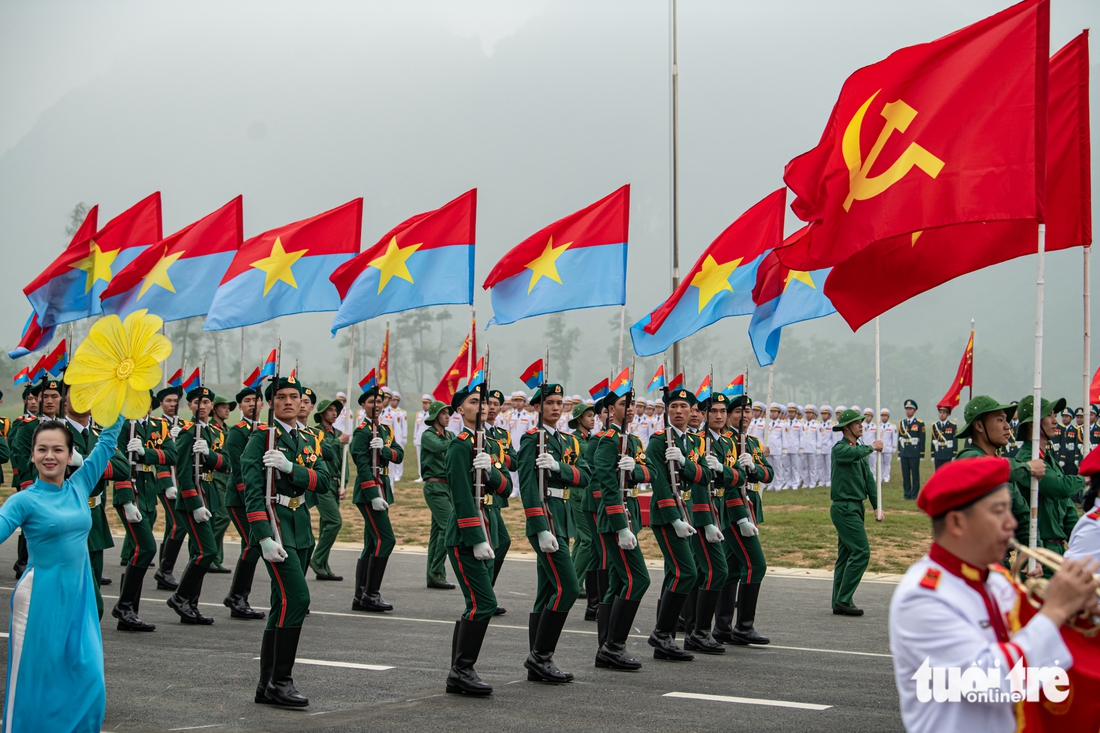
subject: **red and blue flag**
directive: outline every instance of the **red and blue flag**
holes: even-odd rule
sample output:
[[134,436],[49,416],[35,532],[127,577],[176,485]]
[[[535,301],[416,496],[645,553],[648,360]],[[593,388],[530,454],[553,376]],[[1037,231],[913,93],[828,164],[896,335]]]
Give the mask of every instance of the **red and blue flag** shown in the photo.
[[484,382],[485,374],[485,358],[481,356],[475,364],[473,374],[468,381],[468,389],[471,390],[480,385]]
[[378,383],[376,375],[376,371],[373,367],[368,374],[358,383],[362,391],[366,391],[374,388],[378,386]]
[[611,392],[620,397],[627,394],[632,388],[629,369],[624,369],[615,379],[611,381],[609,387]]
[[711,376],[708,374],[702,381],[699,387],[696,391],[696,397],[699,402],[710,398],[712,393]]
[[543,361],[541,358],[530,365],[520,376],[521,381],[526,385],[528,389],[535,389],[543,383],[544,379],[544,368]]
[[683,373],[679,373],[668,383],[667,387],[667,391],[671,392],[683,386],[684,381],[684,377]]
[[648,392],[658,388],[666,387],[665,368],[663,364],[659,365],[653,377],[649,383],[646,391]]
[[9,354],[9,358],[17,359],[46,347],[53,337],[55,332],[55,327],[42,328],[38,322],[38,314],[34,310],[24,327],[21,338],[18,344]]
[[201,380],[200,369],[197,367],[182,385],[183,392],[185,394],[191,390],[201,386]]
[[167,381],[168,386],[173,387],[181,387],[183,383],[183,368],[178,368]]
[[274,377],[276,372],[277,353],[277,349],[272,349],[259,370],[260,379]]
[[242,385],[250,389],[257,389],[262,384],[263,378],[260,367],[255,367],[248,377],[244,380]]
[[15,374],[13,378],[14,385],[17,386],[24,384],[30,383],[30,367],[24,367]]
[[607,377],[588,390],[593,400],[599,400],[606,396],[610,393],[610,380]]
[[721,392],[728,397],[732,397],[739,396],[744,394],[744,373],[735,377],[726,387],[726,388]]

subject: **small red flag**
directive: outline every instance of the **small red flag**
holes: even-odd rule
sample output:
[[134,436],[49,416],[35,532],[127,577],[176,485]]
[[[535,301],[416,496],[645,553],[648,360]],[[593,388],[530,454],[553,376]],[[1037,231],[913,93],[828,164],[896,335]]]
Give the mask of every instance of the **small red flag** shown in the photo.
[[378,382],[379,386],[387,386],[388,380],[389,340],[389,328],[387,327],[385,334],[384,341],[378,364]]
[[955,379],[945,396],[939,402],[937,407],[946,407],[952,410],[959,405],[961,393],[964,387],[971,387],[973,383],[973,358],[974,332],[971,331],[970,337],[962,358],[958,367]]
[[[469,334],[465,339],[457,356],[433,391],[434,398],[449,405],[451,400],[458,389],[460,380],[467,377],[468,370],[470,366],[468,354],[471,347]],[[473,347],[476,353],[476,336]]]
[[1098,369],[1094,375],[1089,388],[1089,398],[1090,404],[1100,404],[1100,369]]

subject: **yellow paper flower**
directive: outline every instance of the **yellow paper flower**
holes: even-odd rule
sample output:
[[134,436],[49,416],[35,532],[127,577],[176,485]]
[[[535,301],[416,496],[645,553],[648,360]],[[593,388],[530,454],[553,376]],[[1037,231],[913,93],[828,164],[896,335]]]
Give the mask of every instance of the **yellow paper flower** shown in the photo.
[[65,382],[70,385],[69,398],[74,409],[79,412],[90,411],[97,424],[105,426],[113,425],[120,414],[129,419],[140,419],[147,414],[150,403],[149,390],[158,385],[162,377],[161,363],[172,351],[171,342],[159,332],[164,322],[159,316],[147,314],[147,310],[138,310],[127,316],[123,323],[116,314],[103,317],[92,326],[88,335],[76,350],[65,374]]

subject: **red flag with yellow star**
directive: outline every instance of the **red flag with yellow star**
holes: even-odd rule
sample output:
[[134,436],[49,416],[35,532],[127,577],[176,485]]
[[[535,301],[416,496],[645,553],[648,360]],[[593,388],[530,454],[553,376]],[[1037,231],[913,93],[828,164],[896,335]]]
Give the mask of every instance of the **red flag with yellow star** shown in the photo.
[[496,264],[483,284],[483,288],[490,290],[494,314],[488,325],[508,324],[527,317],[566,310],[625,304],[629,213],[629,184],[602,199],[545,227],[513,248]]
[[336,311],[340,304],[339,294],[329,278],[339,266],[353,257],[359,251],[362,217],[362,198],[357,198],[341,206],[310,218],[267,231],[244,242],[240,247],[221,281],[206,318],[203,330],[219,330],[255,324],[281,316],[307,312]]

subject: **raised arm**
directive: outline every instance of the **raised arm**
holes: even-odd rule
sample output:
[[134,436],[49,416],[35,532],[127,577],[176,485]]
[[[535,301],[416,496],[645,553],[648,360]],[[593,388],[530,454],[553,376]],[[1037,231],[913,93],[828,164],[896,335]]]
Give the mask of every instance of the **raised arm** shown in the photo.
[[113,425],[102,432],[97,442],[89,456],[85,458],[83,464],[68,480],[86,496],[90,496],[96,485],[103,476],[111,459],[115,456],[118,436],[126,419],[119,417]]

